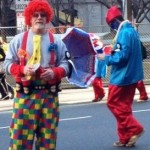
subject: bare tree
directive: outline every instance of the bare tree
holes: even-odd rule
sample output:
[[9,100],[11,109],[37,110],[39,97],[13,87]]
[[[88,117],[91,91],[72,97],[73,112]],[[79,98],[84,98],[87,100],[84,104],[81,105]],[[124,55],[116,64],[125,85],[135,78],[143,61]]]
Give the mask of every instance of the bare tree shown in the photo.
[[[130,0],[131,3],[132,1],[131,9],[133,16],[130,17],[133,17],[136,21],[136,23],[140,23],[145,19],[147,19],[150,23],[150,18],[148,14],[150,10],[150,0]],[[113,5],[117,5],[118,6],[123,10],[123,0],[94,0],[96,1],[103,5],[107,8],[109,8]],[[125,1],[129,2],[128,0]]]
[[136,10],[136,8],[140,8],[138,10],[135,19],[136,17],[136,21],[140,23],[141,22],[145,19],[147,19],[150,23],[150,18],[148,14],[150,10],[150,0],[145,1],[147,0],[143,1],[145,0],[139,0],[139,4],[138,2],[137,5],[135,9],[133,10]]
[[[77,13],[75,9],[74,8],[74,0],[68,0],[68,2],[64,3],[63,0],[51,0],[51,1],[49,0],[49,1],[52,5],[54,9],[55,15],[53,22],[54,26],[59,26],[59,23],[61,23],[65,25],[70,24],[72,26],[74,26],[74,19],[77,15]],[[60,8],[63,10],[61,10],[65,15],[65,20],[61,20],[59,13],[60,12]]]

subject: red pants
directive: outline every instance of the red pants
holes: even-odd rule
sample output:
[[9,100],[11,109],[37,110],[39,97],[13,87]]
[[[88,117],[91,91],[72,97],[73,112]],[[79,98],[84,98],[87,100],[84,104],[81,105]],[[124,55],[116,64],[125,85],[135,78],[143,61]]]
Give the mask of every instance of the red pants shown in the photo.
[[109,85],[108,99],[107,104],[108,107],[115,117],[117,121],[117,127],[119,139],[122,143],[126,144],[133,135],[136,135],[140,133],[143,129],[142,125],[135,119],[132,113],[132,105],[135,92],[136,86],[138,84],[134,84],[126,86],[121,86]]
[[148,98],[147,94],[144,83],[142,80],[137,83],[137,88],[139,92],[140,96],[139,99],[142,100],[147,100]]
[[96,77],[93,81],[92,84],[94,92],[95,97],[96,101],[99,97],[100,98],[104,97],[105,94],[102,83],[102,79],[100,77]]

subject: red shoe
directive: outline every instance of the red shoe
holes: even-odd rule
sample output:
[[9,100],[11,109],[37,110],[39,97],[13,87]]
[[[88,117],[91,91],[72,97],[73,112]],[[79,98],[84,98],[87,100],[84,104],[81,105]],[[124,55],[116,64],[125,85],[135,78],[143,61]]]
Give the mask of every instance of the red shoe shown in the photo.
[[97,99],[93,99],[92,102],[99,102],[101,100]]
[[101,101],[104,97],[105,95],[101,97],[100,97],[97,99],[92,100],[92,102],[97,102]]
[[143,97],[137,100],[137,102],[147,102],[149,98],[147,97],[149,96],[145,97],[143,99]]

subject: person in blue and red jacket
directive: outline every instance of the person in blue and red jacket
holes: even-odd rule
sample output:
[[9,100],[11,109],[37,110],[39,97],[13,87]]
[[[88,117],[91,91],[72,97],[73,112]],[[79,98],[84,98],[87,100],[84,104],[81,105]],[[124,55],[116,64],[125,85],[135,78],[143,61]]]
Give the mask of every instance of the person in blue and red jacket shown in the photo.
[[99,53],[103,53],[103,48],[104,44],[103,43],[100,39],[98,35],[92,33],[88,34],[90,35],[90,38],[92,42],[93,47],[97,54],[96,53],[95,60],[95,77],[92,82],[92,85],[94,93],[94,100],[93,98],[92,102],[98,102],[102,100],[105,95],[105,92],[103,87],[103,83],[102,79],[105,78],[107,70],[106,62],[102,60],[98,60],[100,59],[98,57]]
[[107,65],[112,67],[111,68],[109,88],[108,94],[107,105],[110,110],[115,117],[117,122],[117,131],[119,140],[113,144],[114,146],[121,147],[131,147],[135,145],[139,137],[143,134],[144,130],[143,126],[137,120],[133,115],[132,110],[132,105],[138,81],[143,80],[143,71],[142,60],[140,40],[138,34],[132,25],[128,20],[124,20],[121,12],[119,8],[113,5],[108,11],[106,15],[106,21],[111,28],[116,31],[116,34],[113,45],[113,50],[108,53],[104,53],[98,56],[100,59],[105,60]]
[[28,4],[24,11],[25,21],[26,25],[31,28],[26,32],[21,33],[15,36],[11,41],[9,45],[8,51],[4,63],[4,68],[6,73],[11,75],[15,78],[16,82],[16,94],[14,100],[12,119],[10,127],[10,143],[9,150],[32,150],[34,141],[36,138],[36,149],[52,150],[56,150],[56,143],[58,126],[59,118],[59,104],[58,93],[60,90],[60,83],[62,78],[66,76],[69,72],[69,67],[66,55],[67,50],[65,45],[60,38],[56,35],[51,34],[47,28],[47,24],[52,21],[53,15],[53,9],[49,4],[47,0],[31,0]]

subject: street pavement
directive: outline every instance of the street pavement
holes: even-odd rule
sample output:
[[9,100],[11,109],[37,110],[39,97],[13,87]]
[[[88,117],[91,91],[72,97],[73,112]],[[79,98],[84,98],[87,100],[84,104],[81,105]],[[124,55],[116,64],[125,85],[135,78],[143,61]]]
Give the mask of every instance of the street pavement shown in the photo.
[[[66,105],[77,104],[92,103],[92,99],[94,98],[93,88],[91,87],[87,87],[89,88],[78,88],[68,89],[64,89],[60,92],[59,97],[60,105]],[[6,100],[0,101],[0,111],[3,111],[12,109],[13,104],[13,100],[11,98],[10,100]],[[108,87],[104,87],[105,91],[105,96],[102,101],[98,102],[101,103],[105,103],[107,98],[108,91]],[[150,101],[150,85],[146,85],[146,90],[148,94],[149,98]],[[139,93],[136,89],[136,93],[134,99],[134,100],[138,100],[139,96]]]

